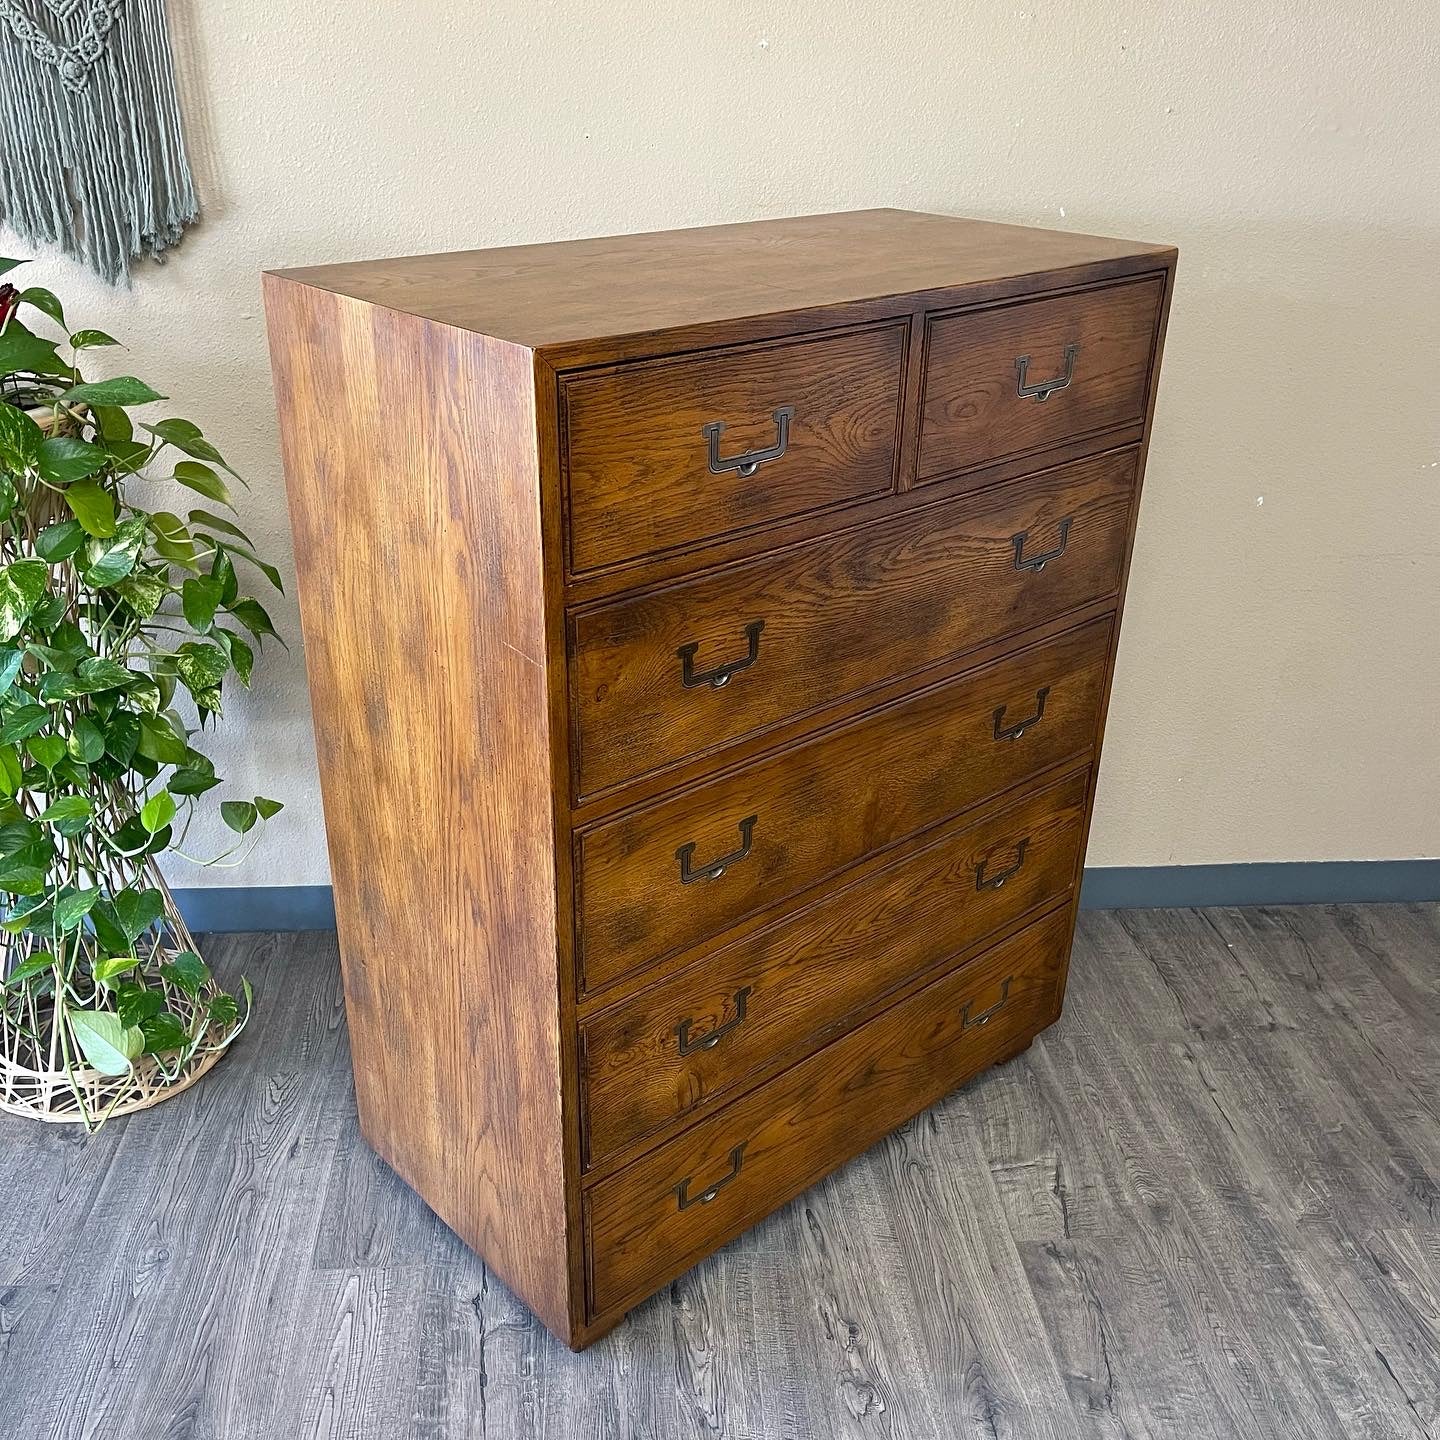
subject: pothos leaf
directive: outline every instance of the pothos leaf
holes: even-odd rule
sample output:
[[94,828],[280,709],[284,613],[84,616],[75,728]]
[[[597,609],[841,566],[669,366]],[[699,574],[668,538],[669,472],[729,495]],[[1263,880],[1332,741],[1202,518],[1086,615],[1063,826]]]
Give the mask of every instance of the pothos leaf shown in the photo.
[[40,531],[35,542],[36,551],[42,559],[52,564],[65,560],[77,552],[85,540],[85,531],[77,520],[71,519],[53,524]]
[[105,753],[105,738],[97,723],[87,715],[80,715],[75,718],[67,742],[67,749],[73,758],[85,764],[92,764]]
[[165,579],[151,571],[137,571],[115,582],[112,588],[121,596],[130,610],[141,619],[149,619],[156,613],[171,588]]
[[163,897],[157,889],[148,888],[144,890],[125,889],[115,895],[112,902],[118,922],[128,941],[132,942],[153,925],[163,912]]
[[238,834],[245,835],[255,824],[258,817],[257,807],[253,803],[246,801],[224,801],[221,806],[221,813],[224,823]]
[[129,685],[137,678],[134,673],[109,658],[92,656],[80,662],[72,674],[56,671],[49,672],[42,679],[40,689],[43,698],[54,701],[117,689]]
[[35,466],[41,476],[52,484],[67,484],[87,478],[103,468],[107,461],[106,452],[99,447],[73,436],[60,435],[49,437],[42,441],[35,459]]
[[23,768],[18,752],[13,745],[0,746],[0,793],[7,797],[15,796],[21,787]]
[[37,559],[24,559],[15,561],[0,569],[0,640],[8,640],[16,635],[45,592],[48,570],[44,562]]
[[62,403],[72,406],[79,404],[126,406],[141,405],[166,398],[135,377],[124,376],[113,379],[74,385],[59,397]]
[[50,951],[37,951],[29,956],[4,977],[3,983],[6,988],[14,988],[52,969],[56,963],[55,956]]
[[30,304],[53,320],[64,329],[65,325],[63,308],[57,296],[47,288],[36,286],[25,289],[18,297],[21,302]]
[[188,745],[175,731],[167,720],[157,715],[145,715],[140,717],[140,730],[137,749],[139,753],[162,764],[184,764],[190,752]]
[[[66,754],[66,743],[62,737],[54,735],[35,735],[27,740],[26,748],[32,759],[49,772]],[[42,820],[52,818],[47,814],[40,817]]]
[[120,523],[109,538],[93,540],[86,548],[86,564],[81,574],[86,584],[98,589],[111,585],[128,575],[135,566],[146,531],[146,520],[141,516]]
[[0,375],[18,372],[36,372],[42,374],[70,373],[59,359],[56,353],[56,342],[37,337],[13,316],[0,335]]
[[211,628],[215,612],[223,596],[224,582],[216,577],[186,578],[181,587],[184,618],[191,628],[203,634]]
[[122,1023],[127,1026],[139,1026],[148,1018],[158,1013],[165,1008],[165,997],[160,991],[147,989],[141,982],[127,980],[115,988],[117,1011]]
[[199,427],[190,421],[178,418],[169,418],[144,427],[158,438],[196,459],[219,465],[231,473],[235,473],[212,444],[204,438]]
[[[23,471],[32,464],[44,439],[44,432],[28,414],[14,406],[0,402],[0,459],[15,471]],[[0,374],[7,368],[0,361]]]
[[95,887],[79,888],[66,887],[60,894],[55,903],[55,918],[62,931],[72,930],[81,922],[100,897],[101,891]]
[[198,954],[192,951],[183,951],[175,954],[170,961],[161,965],[160,970],[163,977],[192,997],[197,996],[201,988],[210,979],[210,970]]
[[243,684],[248,688],[253,670],[254,657],[252,648],[242,637],[222,628],[212,631],[214,639],[228,651],[231,665]]
[[136,750],[141,731],[141,718],[129,711],[118,710],[107,723],[105,729],[105,751],[122,764],[128,764]]
[[129,1073],[134,1059],[143,1052],[144,1038],[140,1028],[123,1025],[118,1015],[109,1011],[85,1011],[72,1009],[67,1012],[70,1028],[89,1065],[102,1074],[113,1076]]
[[222,991],[212,999],[208,1008],[208,1020],[223,1025],[232,1023],[238,1016],[238,1004],[233,996]]
[[140,817],[145,829],[153,834],[168,825],[176,813],[176,805],[173,797],[166,791],[160,791],[145,802],[140,811]]
[[11,743],[25,738],[36,733],[45,726],[49,719],[50,713],[46,705],[26,704],[18,707],[11,712],[0,725],[0,743]]
[[116,530],[116,515],[113,497],[94,481],[86,480],[70,485],[64,492],[65,501],[78,521],[88,534],[97,538],[107,538],[114,535]]
[[211,466],[197,461],[183,461],[176,464],[173,476],[179,483],[196,492],[228,506],[233,504],[228,488],[223,480]]
[[175,667],[178,674],[192,694],[213,689],[221,682],[229,666],[228,656],[218,645],[208,643],[187,642],[176,652]]
[[283,594],[283,584],[280,573],[276,567],[262,560],[250,550],[241,545],[230,543],[225,547],[229,552],[240,556],[259,569],[273,587]]
[[243,597],[227,607],[228,612],[259,640],[268,635],[280,638],[275,630],[268,614],[259,602],[250,597]]
[[190,1036],[182,1020],[172,1012],[164,1010],[143,1021],[141,1027],[144,1038],[144,1048],[146,1052],[155,1053],[182,1049],[190,1042]]
[[97,983],[108,986],[113,980],[135,968],[139,962],[137,956],[115,956],[96,960],[91,966],[92,974]]

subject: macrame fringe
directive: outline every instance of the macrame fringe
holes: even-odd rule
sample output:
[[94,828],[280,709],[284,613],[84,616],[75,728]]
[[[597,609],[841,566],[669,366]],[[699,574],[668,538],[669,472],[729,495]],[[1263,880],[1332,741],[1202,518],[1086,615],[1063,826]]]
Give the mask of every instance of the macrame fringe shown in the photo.
[[[131,261],[143,255],[158,260],[181,240],[184,228],[198,218],[198,207],[182,134],[163,0],[110,0],[118,11],[97,55],[76,84],[76,67],[42,60],[22,38],[22,0],[2,0],[0,12],[0,220],[29,244],[58,246],[112,284],[129,284]],[[29,9],[42,22],[53,19],[42,0],[29,0]]]

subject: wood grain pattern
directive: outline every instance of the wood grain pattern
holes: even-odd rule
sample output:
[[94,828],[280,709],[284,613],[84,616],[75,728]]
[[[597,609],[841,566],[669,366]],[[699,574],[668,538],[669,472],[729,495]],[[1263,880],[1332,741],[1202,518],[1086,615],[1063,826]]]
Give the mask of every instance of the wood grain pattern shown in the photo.
[[[584,797],[907,673],[911,673],[1113,594],[1119,582],[1136,479],[1135,453],[1123,451],[1017,480],[996,489],[829,536],[755,561],[579,613],[570,622],[578,794]],[[697,645],[692,667],[703,670],[749,658],[747,627],[760,622],[755,663],[733,674],[722,688],[683,685],[682,646]],[[1039,570],[1017,567],[1016,535],[1023,535],[1022,562],[1063,546],[1063,553]]]
[[[267,292],[363,1127],[373,1144],[572,1347],[590,1343],[621,1317],[589,1308],[584,1195],[617,1184],[683,1124],[699,1125],[916,990],[1073,898],[1093,790],[1074,791],[1098,754],[1174,256],[1172,249],[885,211],[271,275]],[[739,1020],[739,966],[757,966],[756,1055],[741,1030],[704,1073],[607,1061],[596,1122],[606,1156],[586,1170],[580,1039],[634,1002],[637,1016],[681,972],[703,981],[690,1026]],[[335,1345],[305,1373],[331,1395],[370,1405],[385,1341],[366,1327],[381,1298],[365,1279],[337,1274],[315,1322]],[[347,1253],[423,1263],[408,1211],[373,1202],[385,1171],[375,1166],[336,1195],[315,1244],[327,1274]],[[1084,375],[1030,413],[1005,415],[986,378],[1020,313],[1036,353],[1078,334]],[[1061,780],[1028,837],[993,838],[1018,864],[1004,894],[955,900],[966,867],[1003,863],[982,826]],[[683,1316],[684,1395],[718,1424],[726,1409],[704,1376],[712,1333],[702,1308]],[[796,408],[786,449],[743,477],[723,460],[778,441],[776,408]],[[1128,402],[1145,303],[1154,308],[1138,407]],[[457,1297],[443,1284],[424,1322],[448,1327]],[[420,1400],[421,1414],[477,1392],[464,1386]],[[817,944],[837,951],[833,969],[799,959]],[[920,431],[937,402],[954,433]],[[423,398],[395,423],[395,394]],[[652,1047],[659,1011],[637,1022]],[[526,1427],[520,1393],[503,1408]],[[480,1295],[476,1314],[507,1313]]]
[[[362,1122],[369,1140],[560,1334],[570,1328],[564,1208],[560,1054],[541,554],[529,354],[514,347],[267,276],[266,292],[305,638]],[[402,424],[394,424],[393,396],[421,387],[431,400]]]
[[1037,907],[1062,898],[1071,890],[1089,778],[1081,772],[945,834],[887,868],[824,897],[816,905],[705,958],[584,1022],[584,1088],[588,1156],[592,1163],[685,1117],[689,1117],[857,1010],[870,1005],[898,985],[977,944]]
[[943,977],[795,1066],[587,1193],[586,1213],[590,1236],[592,1310],[599,1317],[639,1298],[788,1199],[834,1165],[836,1157],[853,1155],[982,1068],[1011,1054],[1059,1014],[1062,977],[1069,939],[1069,912],[1062,911],[998,946],[983,958]]
[[[753,530],[782,518],[888,492],[894,484],[908,323],[898,322],[846,333],[708,352],[561,378],[561,390],[571,566],[580,572],[682,547],[730,531]],[[787,450],[744,478],[733,469],[711,474],[706,424],[722,423],[718,455],[723,459],[775,446],[778,428],[774,413],[788,406]]]
[[1022,277],[1054,285],[1056,273],[1113,263],[1163,263],[1176,252],[1164,246],[897,210],[879,209],[493,249],[328,265],[278,272],[301,283],[539,349],[627,335],[677,331],[788,311],[832,307],[859,300],[959,289]]
[[[1091,744],[1109,640],[1109,623],[1098,622],[872,713],[860,721],[582,833],[577,864],[580,957],[584,987],[591,990],[722,933],[738,922],[871,854],[942,821],[1046,768],[1085,753]],[[741,822],[754,815],[750,852],[715,879],[682,885],[677,857],[679,846],[694,843],[697,863],[709,862],[738,848]],[[1004,725],[1035,713],[1040,690],[1047,689],[1043,717],[1016,740],[996,739],[996,711],[1005,706]]]
[[[1163,278],[1156,278],[929,319],[920,439],[919,476],[922,480],[1043,448],[1070,437],[1104,432],[1143,419],[1164,289]],[[1029,357],[1028,386],[1067,373],[1066,347],[1075,345],[1071,383],[1041,399],[1019,395],[1016,360]]]

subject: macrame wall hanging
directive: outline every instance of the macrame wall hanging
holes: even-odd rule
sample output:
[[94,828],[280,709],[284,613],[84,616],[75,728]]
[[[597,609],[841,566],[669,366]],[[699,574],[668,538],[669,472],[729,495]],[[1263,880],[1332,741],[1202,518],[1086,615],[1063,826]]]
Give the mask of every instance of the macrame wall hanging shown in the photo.
[[0,0],[0,221],[28,243],[57,245],[112,283],[128,283],[131,260],[141,256],[157,258],[180,241],[185,226],[197,218],[198,210],[182,135],[163,0]]

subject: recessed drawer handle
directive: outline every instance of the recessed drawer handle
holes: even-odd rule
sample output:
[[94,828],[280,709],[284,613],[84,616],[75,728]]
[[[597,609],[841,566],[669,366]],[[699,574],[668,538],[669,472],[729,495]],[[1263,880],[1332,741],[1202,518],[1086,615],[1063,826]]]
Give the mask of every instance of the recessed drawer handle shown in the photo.
[[1022,869],[1030,840],[1027,836],[1015,845],[1015,863],[1005,870],[994,874],[987,878],[985,874],[989,857],[979,863],[975,868],[975,884],[977,892],[988,890],[997,890]]
[[740,848],[701,867],[692,869],[691,862],[696,847],[694,842],[688,842],[677,849],[675,858],[679,861],[681,883],[688,885],[700,881],[718,878],[724,874],[727,867],[746,858],[751,851],[754,828],[758,817],[753,815],[738,822],[742,842]]
[[764,627],[764,620],[757,620],[747,625],[744,632],[748,641],[748,652],[743,658],[723,664],[711,670],[698,672],[694,668],[694,660],[699,648],[698,642],[680,646],[677,653],[682,662],[682,683],[685,688],[695,688],[705,686],[720,688],[726,685],[734,674],[753,666],[758,658],[760,635]]
[[746,986],[736,991],[733,997],[734,1016],[724,1023],[716,1026],[699,1039],[692,1040],[689,1034],[694,1018],[686,1018],[678,1024],[675,1031],[681,1056],[687,1056],[695,1052],[714,1048],[724,1036],[734,1030],[745,1020],[747,1000],[752,991],[752,987]]
[[1013,741],[1022,737],[1027,728],[1039,723],[1043,717],[1050,687],[1046,686],[1037,691],[1035,712],[1029,717],[1007,727],[1001,727],[1007,708],[1004,704],[996,708],[993,717],[993,732],[995,741]]
[[1059,522],[1058,530],[1060,543],[1055,549],[1033,556],[1028,559],[1023,558],[1025,545],[1028,539],[1029,531],[1023,531],[1012,536],[1012,545],[1014,549],[1014,566],[1015,570],[1038,572],[1043,571],[1047,563],[1063,556],[1066,550],[1072,521],[1071,517],[1066,517]]
[[1051,379],[1027,384],[1027,373],[1031,357],[1027,355],[1018,357],[1014,364],[1017,374],[1017,394],[1019,398],[1033,398],[1038,402],[1043,402],[1050,394],[1068,387],[1072,381],[1075,361],[1079,348],[1077,344],[1071,343],[1064,348],[1064,369],[1061,375]]
[[695,1204],[707,1204],[714,1200],[719,1192],[739,1175],[747,1142],[742,1142],[730,1151],[730,1172],[694,1197],[689,1194],[689,1187],[693,1177],[688,1177],[675,1187],[679,1210],[683,1211]]
[[709,422],[701,428],[708,442],[708,466],[710,473],[720,475],[732,470],[744,479],[753,476],[761,464],[783,457],[788,447],[790,422],[795,413],[794,406],[782,406],[772,412],[777,432],[775,445],[726,458],[720,456],[720,443],[725,424],[720,421]]
[[970,1012],[972,1002],[967,1002],[961,1011],[962,1032],[973,1026],[983,1026],[1006,1005],[1013,976],[1006,978],[1002,985],[1000,998],[997,1003],[984,1011],[972,1016]]

